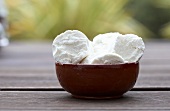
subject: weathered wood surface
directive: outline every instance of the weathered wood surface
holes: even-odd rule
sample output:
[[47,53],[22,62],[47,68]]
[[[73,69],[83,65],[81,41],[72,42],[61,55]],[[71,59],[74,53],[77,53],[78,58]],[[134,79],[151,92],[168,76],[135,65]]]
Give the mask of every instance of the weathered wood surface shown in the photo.
[[[37,111],[48,110],[108,110],[118,110],[122,111],[125,110],[129,111],[134,110],[151,110],[149,111],[158,110],[170,110],[170,49],[170,42],[161,42],[153,41],[151,42],[146,42],[146,50],[144,55],[140,63],[140,72],[139,77],[135,86],[135,91],[130,91],[126,93],[124,97],[119,99],[101,100],[84,100],[72,98],[70,94],[64,91],[56,91],[61,88],[58,82],[55,72],[54,61],[52,57],[51,46],[51,42],[38,43],[38,42],[31,43],[21,42],[17,42],[11,43],[9,47],[4,48],[0,53],[0,110],[10,111],[17,110],[33,110]],[[20,91],[16,89],[21,89]]]
[[[31,87],[38,88],[56,88],[60,87],[56,76],[55,73],[54,61],[52,55],[51,46],[51,42],[32,42],[34,43],[26,42],[14,42],[14,43],[0,51],[0,88],[33,88]],[[136,87],[170,87],[170,49],[170,42],[146,42],[146,50],[143,57],[140,62],[140,72],[139,77],[135,86]]]
[[45,91],[43,92],[0,92],[0,106],[1,110],[115,110],[113,109],[120,110],[170,110],[170,92],[166,92],[166,91],[162,92],[152,91],[151,92],[147,91],[144,92],[140,91],[131,91],[127,93],[123,97],[119,99],[101,100],[85,100],[77,99],[73,98],[70,94],[63,91],[61,92],[49,91]]

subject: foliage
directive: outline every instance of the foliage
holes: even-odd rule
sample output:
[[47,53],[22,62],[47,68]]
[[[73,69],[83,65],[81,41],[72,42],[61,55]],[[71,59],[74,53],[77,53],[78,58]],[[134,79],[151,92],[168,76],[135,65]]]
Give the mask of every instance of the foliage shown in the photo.
[[170,0],[131,0],[128,5],[128,12],[132,14],[130,15],[135,19],[141,23],[151,31],[155,34],[150,36],[150,37],[155,38],[170,38],[170,12],[169,14],[170,8]]
[[159,33],[160,33],[162,37],[166,38],[170,38],[170,12],[169,14],[170,10],[170,0],[163,0],[159,1],[161,0],[156,0],[154,3],[156,7],[160,8],[165,11],[167,12],[164,12],[166,15],[165,19],[166,17],[168,20],[165,24],[164,23],[159,31]]
[[153,34],[143,25],[131,17],[126,10],[126,6],[129,2],[129,0],[7,0],[7,4],[10,12],[9,19],[10,26],[9,31],[13,39],[18,39],[16,38],[23,39],[29,38],[34,39],[53,39],[57,35],[62,32],[69,29],[75,29],[83,31],[91,40],[95,36],[100,33],[113,32],[117,31],[123,33],[134,33],[145,38]]

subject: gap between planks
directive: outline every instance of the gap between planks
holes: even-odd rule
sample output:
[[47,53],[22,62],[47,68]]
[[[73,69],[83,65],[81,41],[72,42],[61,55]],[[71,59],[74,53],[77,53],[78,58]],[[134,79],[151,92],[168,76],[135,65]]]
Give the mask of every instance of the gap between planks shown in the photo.
[[[0,91],[66,91],[62,88],[1,88]],[[129,91],[170,91],[170,87],[134,87],[136,88],[133,88]]]

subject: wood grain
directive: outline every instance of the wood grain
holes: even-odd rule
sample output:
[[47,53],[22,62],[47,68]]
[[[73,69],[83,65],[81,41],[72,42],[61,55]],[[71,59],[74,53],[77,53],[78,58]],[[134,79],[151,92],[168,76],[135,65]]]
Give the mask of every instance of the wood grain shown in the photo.
[[[55,74],[42,74],[32,73],[16,74],[10,75],[12,74],[7,74],[3,73],[5,74],[0,74],[0,89],[3,88],[61,88],[61,86],[60,86],[56,76]],[[135,87],[170,87],[170,74],[166,74],[162,75],[163,74],[140,74],[139,76],[136,84]]]
[[64,92],[58,92],[52,91],[54,92],[45,91],[47,92],[43,92],[39,91],[41,92],[0,92],[0,106],[1,110],[115,110],[113,109],[120,110],[170,110],[170,92],[166,92],[166,91],[162,92],[152,91],[153,92],[147,91],[130,91],[124,95],[125,96],[119,99],[101,100],[87,100],[77,99],[73,98],[70,94],[63,91]]
[[[54,61],[52,56],[51,47],[51,43],[49,42],[13,42],[9,46],[4,48],[0,53],[0,88],[6,88],[4,87],[11,88],[34,88],[56,88],[61,87],[58,82],[55,72]],[[166,87],[170,86],[170,49],[170,43],[168,42],[148,41],[150,42],[146,42],[146,50],[140,62],[140,70],[139,77],[138,79],[135,87]]]
[[[26,111],[29,110],[41,111],[52,110],[67,110],[71,111],[75,110],[79,111],[84,110],[118,110],[122,111],[141,110],[151,110],[149,111],[158,110],[170,110],[170,91],[165,89],[170,89],[170,43],[163,41],[150,41],[146,43],[146,50],[144,55],[140,62],[140,73],[135,88],[141,89],[137,91],[130,91],[124,95],[125,96],[119,99],[101,100],[85,100],[77,99],[73,98],[70,94],[64,91],[55,91],[57,90],[49,91],[45,89],[52,89],[61,88],[58,82],[55,72],[54,61],[52,57],[51,46],[51,42],[35,42],[31,43],[27,42],[17,42],[11,43],[9,47],[4,48],[0,53],[0,106],[0,110],[10,111],[17,110],[15,111],[22,110]],[[15,89],[40,89],[41,90],[31,91],[32,90],[26,91],[16,91]],[[142,88],[148,89],[154,88],[159,90],[151,91],[142,91],[141,92]],[[14,89],[10,91],[1,90],[2,89],[10,89]],[[164,89],[161,92],[161,88]]]

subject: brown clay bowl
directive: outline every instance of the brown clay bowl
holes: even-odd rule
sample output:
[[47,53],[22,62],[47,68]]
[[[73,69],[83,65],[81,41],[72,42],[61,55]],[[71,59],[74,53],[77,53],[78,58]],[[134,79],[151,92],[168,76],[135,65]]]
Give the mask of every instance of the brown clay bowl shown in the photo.
[[133,88],[137,79],[139,71],[139,63],[129,63],[113,65],[82,65],[64,64],[60,64],[56,63],[56,71],[58,79],[61,85],[65,90],[73,95],[73,97],[80,98],[102,99],[113,98],[118,98],[120,97],[126,92]]

